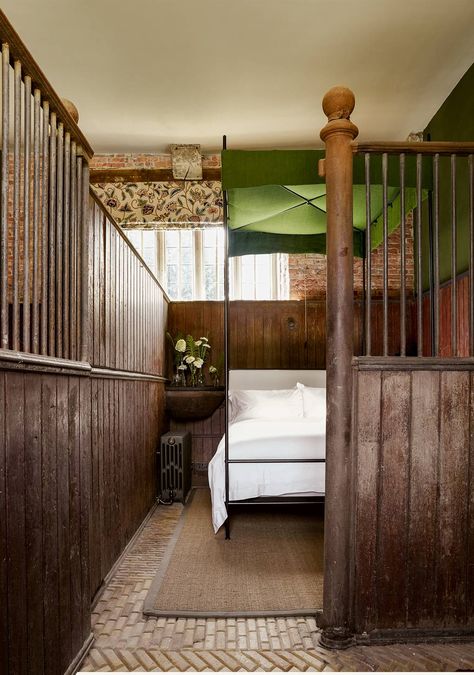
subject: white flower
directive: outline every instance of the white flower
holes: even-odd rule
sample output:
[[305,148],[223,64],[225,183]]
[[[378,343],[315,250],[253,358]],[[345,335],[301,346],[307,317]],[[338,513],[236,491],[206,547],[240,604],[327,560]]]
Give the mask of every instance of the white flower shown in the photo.
[[191,364],[196,361],[195,357],[191,356],[188,356],[184,359],[187,364]]
[[182,365],[178,366],[178,370],[182,371],[187,370],[187,366],[184,364],[180,364]]
[[211,346],[209,344],[205,344],[204,343],[203,348],[210,349],[211,349]]
[[186,350],[186,342],[184,339],[180,339],[176,342],[175,349],[175,350],[181,353],[184,353]]
[[212,373],[217,373],[217,369],[216,367],[211,365],[209,368],[209,373],[214,374]]
[[204,363],[203,359],[199,358],[196,358],[194,362],[194,366],[198,368],[200,368],[202,367]]
[[200,346],[202,345],[202,341],[200,340],[199,340],[195,342],[195,346],[199,347]]
[[208,339],[205,337],[200,337],[199,340],[201,341],[208,342]]

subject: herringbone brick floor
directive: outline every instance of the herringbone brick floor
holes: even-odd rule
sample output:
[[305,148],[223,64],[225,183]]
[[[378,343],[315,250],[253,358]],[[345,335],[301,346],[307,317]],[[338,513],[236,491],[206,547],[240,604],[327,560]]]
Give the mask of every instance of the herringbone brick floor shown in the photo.
[[161,506],[156,509],[133,546],[126,554],[113,577],[106,586],[93,612],[92,623],[94,643],[79,672],[144,672],[176,670],[181,671],[273,671],[443,671],[468,670],[474,668],[474,644],[444,645],[397,645],[381,647],[356,647],[336,652],[325,649],[319,644],[319,631],[313,618],[217,619],[185,619],[147,618],[142,615],[143,602],[182,510],[181,504]]

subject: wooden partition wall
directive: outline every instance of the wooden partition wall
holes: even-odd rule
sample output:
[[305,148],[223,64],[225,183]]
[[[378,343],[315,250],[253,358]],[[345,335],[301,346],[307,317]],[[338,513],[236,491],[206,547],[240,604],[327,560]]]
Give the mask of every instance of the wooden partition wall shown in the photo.
[[163,427],[163,339],[168,301],[141,259],[92,198],[84,215],[89,234],[88,333],[89,354],[86,362],[1,351],[0,358],[0,448],[0,547],[3,553],[0,559],[0,622],[5,628],[0,635],[0,673],[62,675],[90,638],[91,601],[111,567],[155,501],[155,454]]
[[[354,94],[345,88],[333,88],[322,103],[329,120],[321,135],[326,144],[326,159],[321,168],[326,178],[328,201],[328,296],[327,341],[328,418],[326,441],[325,574],[322,643],[340,648],[355,642],[390,641],[473,637],[474,625],[472,571],[474,567],[472,512],[474,507],[472,430],[474,347],[474,143],[353,143],[357,130],[349,120],[354,104]],[[371,161],[378,153],[381,163],[383,242],[382,353],[366,342],[362,357],[353,351],[352,292],[352,186],[348,181],[356,152],[364,154],[367,214],[366,227],[371,233]],[[389,216],[388,185],[400,186],[399,209],[404,223],[407,156],[414,156],[416,203],[414,222],[416,249],[416,295],[405,317],[411,314],[416,338],[416,356],[411,356],[407,345],[407,322],[390,319],[387,282],[389,265],[388,232]],[[441,241],[449,241],[450,283],[440,285]],[[459,279],[457,255],[462,233],[468,256],[468,273]],[[429,260],[423,253],[422,238],[423,214],[427,215],[430,238]],[[449,194],[447,221],[440,222],[440,194]],[[400,336],[400,356],[391,354],[390,341],[397,332]],[[370,255],[366,259],[367,299],[371,296]],[[430,270],[430,293],[423,294],[423,270]],[[401,253],[401,302],[405,304],[404,262]],[[370,302],[365,312],[366,328],[374,321]],[[465,223],[461,233],[458,205],[463,203]],[[440,172],[442,155],[447,157],[448,172]],[[466,171],[456,173],[462,161]]]

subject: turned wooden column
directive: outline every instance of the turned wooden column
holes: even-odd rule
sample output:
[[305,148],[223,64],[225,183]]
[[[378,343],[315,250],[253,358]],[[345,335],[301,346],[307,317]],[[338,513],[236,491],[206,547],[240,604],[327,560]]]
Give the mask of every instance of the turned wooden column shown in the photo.
[[350,561],[351,487],[351,423],[352,401],[353,313],[353,155],[351,143],[358,133],[358,129],[349,119],[355,103],[353,92],[343,87],[333,87],[323,98],[323,109],[329,120],[320,135],[326,146],[326,156],[324,164],[327,198],[327,396],[325,544],[324,596],[322,617],[320,623],[323,628],[322,640],[327,646],[338,647],[345,646],[351,639],[349,583]]

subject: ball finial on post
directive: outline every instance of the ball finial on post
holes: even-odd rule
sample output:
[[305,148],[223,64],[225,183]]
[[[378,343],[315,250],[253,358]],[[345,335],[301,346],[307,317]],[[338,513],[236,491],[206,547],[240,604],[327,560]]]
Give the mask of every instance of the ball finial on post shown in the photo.
[[73,119],[74,120],[76,124],[78,124],[79,118],[79,113],[76,106],[69,100],[65,98],[62,98],[61,100],[63,104],[67,111]]
[[349,119],[355,105],[355,98],[354,94],[349,88],[342,86],[334,86],[324,96],[322,104],[323,110],[329,121],[340,119]]

